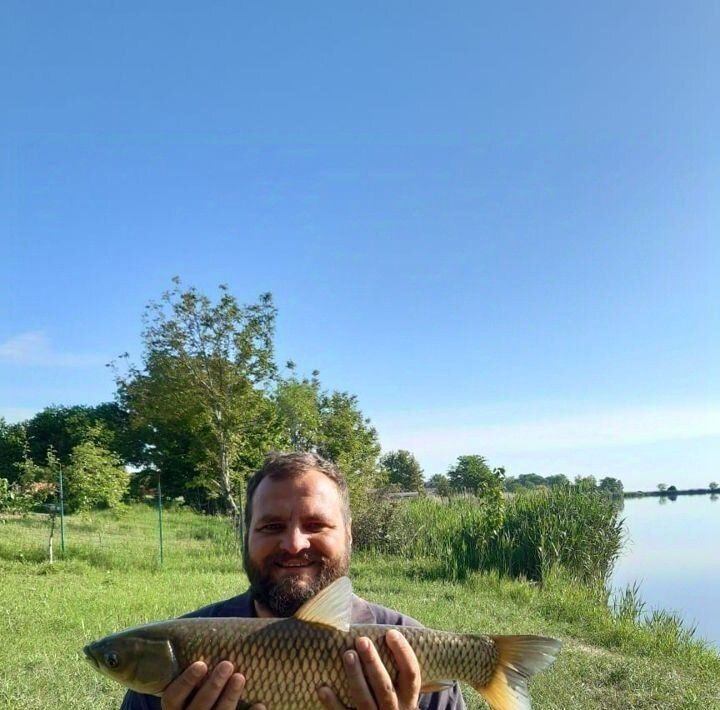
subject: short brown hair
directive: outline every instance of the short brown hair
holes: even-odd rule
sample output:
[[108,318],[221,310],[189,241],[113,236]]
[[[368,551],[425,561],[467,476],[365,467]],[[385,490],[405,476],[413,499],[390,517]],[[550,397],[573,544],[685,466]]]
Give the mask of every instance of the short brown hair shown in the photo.
[[346,524],[350,523],[350,512],[348,488],[346,479],[338,467],[330,461],[313,452],[270,452],[265,458],[262,467],[251,476],[247,485],[245,515],[245,530],[247,535],[251,523],[253,497],[258,485],[267,477],[277,480],[298,476],[312,470],[320,471],[335,483],[339,491],[342,503],[342,513]]

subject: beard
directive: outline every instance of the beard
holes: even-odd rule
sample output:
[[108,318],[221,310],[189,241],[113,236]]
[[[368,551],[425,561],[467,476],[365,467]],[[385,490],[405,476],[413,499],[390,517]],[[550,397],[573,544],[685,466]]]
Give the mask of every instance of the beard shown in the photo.
[[[294,615],[302,605],[331,583],[349,573],[350,547],[348,543],[340,556],[333,558],[308,553],[301,555],[289,555],[285,553],[278,553],[267,558],[257,565],[250,559],[246,544],[243,556],[244,567],[250,583],[250,587],[254,600],[261,602],[275,617],[289,617]],[[282,564],[291,561],[295,562],[312,563],[318,565],[317,573],[307,578],[304,574],[288,574],[277,580],[271,576],[277,564]]]

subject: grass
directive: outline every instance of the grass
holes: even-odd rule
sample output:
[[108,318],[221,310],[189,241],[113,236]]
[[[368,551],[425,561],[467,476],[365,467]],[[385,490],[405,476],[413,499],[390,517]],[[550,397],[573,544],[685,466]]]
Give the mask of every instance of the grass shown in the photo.
[[[66,556],[51,566],[45,561],[46,523],[39,515],[0,523],[0,707],[23,709],[52,707],[94,710],[119,707],[123,689],[89,669],[79,651],[85,643],[120,628],[150,620],[170,617],[244,590],[246,584],[232,533],[224,521],[179,510],[165,515],[165,557],[163,567],[158,564],[156,519],[151,509],[136,507],[116,516],[108,512],[68,518]],[[554,666],[531,684],[534,707],[547,710],[627,708],[720,708],[720,656],[690,637],[670,615],[644,616],[642,604],[632,590],[611,608],[601,587],[576,584],[555,568],[541,585],[506,578],[495,571],[470,573],[464,581],[446,582],[437,559],[392,557],[378,553],[363,553],[355,556],[352,573],[356,591],[366,598],[401,610],[436,628],[491,633],[540,633],[562,637],[565,646]],[[465,690],[471,710],[485,707],[472,690]]]

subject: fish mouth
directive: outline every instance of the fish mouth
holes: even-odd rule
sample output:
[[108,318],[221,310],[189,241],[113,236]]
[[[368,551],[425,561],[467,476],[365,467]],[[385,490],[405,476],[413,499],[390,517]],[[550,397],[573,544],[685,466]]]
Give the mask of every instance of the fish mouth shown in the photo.
[[92,664],[95,668],[99,670],[99,664],[98,662],[92,653],[90,645],[86,645],[83,649],[83,653],[85,654],[85,660]]

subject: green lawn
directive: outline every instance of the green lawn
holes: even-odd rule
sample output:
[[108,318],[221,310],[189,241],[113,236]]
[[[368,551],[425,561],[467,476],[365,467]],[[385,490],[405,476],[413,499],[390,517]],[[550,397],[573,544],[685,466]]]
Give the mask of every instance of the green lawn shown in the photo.
[[[156,520],[152,510],[138,507],[119,515],[97,514],[73,517],[67,521],[66,556],[51,566],[45,562],[46,523],[41,517],[0,521],[0,708],[118,708],[123,690],[90,669],[79,652],[84,644],[117,629],[178,614],[242,591],[246,585],[232,537],[223,521],[180,511],[166,513],[164,566],[158,566]],[[543,589],[478,573],[463,583],[450,583],[438,578],[432,563],[383,558],[364,553],[355,557],[352,574],[356,591],[367,599],[402,610],[434,628],[492,633],[541,633],[560,637],[566,643],[556,664],[531,685],[535,708],[566,710],[573,708],[720,708],[720,657],[700,644],[684,639],[671,624],[646,627],[633,621],[613,619],[598,595],[555,577]],[[470,708],[485,707],[471,689],[466,695]]]

